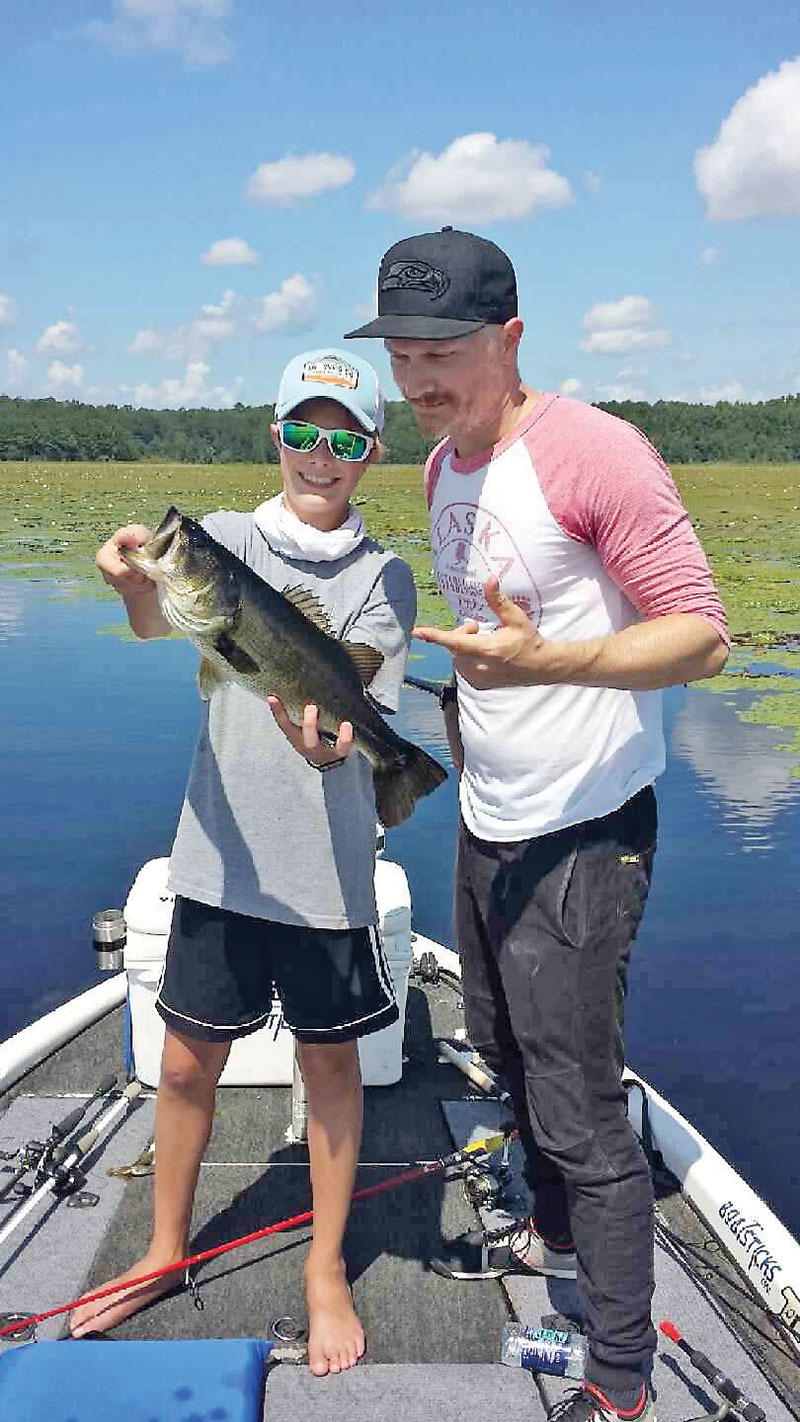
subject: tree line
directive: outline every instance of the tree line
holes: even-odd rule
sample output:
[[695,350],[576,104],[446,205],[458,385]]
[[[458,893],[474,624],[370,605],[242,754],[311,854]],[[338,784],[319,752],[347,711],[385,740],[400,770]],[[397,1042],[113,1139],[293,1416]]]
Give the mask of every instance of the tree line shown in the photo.
[[[0,460],[151,460],[194,463],[275,462],[277,457],[268,430],[274,413],[272,405],[246,406],[240,403],[227,410],[201,409],[158,410],[47,399],[22,399],[0,396]],[[682,402],[607,402],[598,406],[641,428],[667,462],[800,462],[800,394],[758,403],[691,404]],[[431,446],[418,432],[411,410],[405,402],[389,402],[383,439],[390,463],[422,463]]]

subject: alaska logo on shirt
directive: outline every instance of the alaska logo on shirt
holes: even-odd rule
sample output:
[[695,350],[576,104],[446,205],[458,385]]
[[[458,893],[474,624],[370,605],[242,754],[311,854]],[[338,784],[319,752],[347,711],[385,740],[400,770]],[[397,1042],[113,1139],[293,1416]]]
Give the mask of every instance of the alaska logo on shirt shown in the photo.
[[425,261],[414,261],[404,260],[392,263],[380,284],[380,289],[384,291],[394,289],[413,289],[428,292],[432,301],[442,297],[451,283],[445,272]]
[[497,620],[486,602],[483,585],[490,576],[497,576],[503,590],[538,627],[542,613],[541,597],[532,577],[511,535],[502,522],[492,513],[468,503],[451,503],[442,508],[432,528],[432,544],[438,585],[460,620],[471,618],[486,626],[496,626]]

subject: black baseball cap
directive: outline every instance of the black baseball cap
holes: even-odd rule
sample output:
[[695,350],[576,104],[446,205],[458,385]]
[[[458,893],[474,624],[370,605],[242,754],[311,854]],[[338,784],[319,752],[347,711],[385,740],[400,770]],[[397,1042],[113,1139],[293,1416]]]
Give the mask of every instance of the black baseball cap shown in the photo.
[[499,247],[484,238],[446,226],[437,232],[426,233],[401,240],[388,250],[381,261],[378,280],[378,315],[375,320],[347,334],[345,338],[385,337],[431,339],[450,339],[474,332],[489,324],[502,324],[518,315],[516,276],[509,258]]

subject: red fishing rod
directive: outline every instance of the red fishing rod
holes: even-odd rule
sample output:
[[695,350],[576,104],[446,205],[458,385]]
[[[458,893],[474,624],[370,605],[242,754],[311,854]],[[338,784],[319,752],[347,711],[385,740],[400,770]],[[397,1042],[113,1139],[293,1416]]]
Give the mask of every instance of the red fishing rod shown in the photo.
[[[24,1318],[17,1318],[0,1329],[0,1337],[23,1333],[44,1321],[70,1311],[80,1305],[116,1294],[173,1273],[188,1272],[191,1267],[272,1235],[312,1222],[314,1210],[309,1210],[225,1243],[187,1257],[174,1263],[129,1280],[122,1286],[115,1284],[86,1294],[52,1309]],[[471,1144],[447,1157],[424,1163],[372,1186],[362,1188],[353,1194],[353,1202],[366,1200],[398,1186],[443,1173],[448,1169],[459,1166],[478,1156],[488,1156],[501,1149],[517,1132],[493,1135]]]

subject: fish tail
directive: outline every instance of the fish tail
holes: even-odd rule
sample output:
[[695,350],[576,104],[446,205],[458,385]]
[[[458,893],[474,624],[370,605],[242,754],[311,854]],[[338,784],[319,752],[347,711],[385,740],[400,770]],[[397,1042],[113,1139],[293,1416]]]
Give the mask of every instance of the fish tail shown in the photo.
[[373,777],[378,815],[383,825],[388,828],[398,825],[410,816],[418,799],[430,793],[447,779],[447,772],[442,765],[425,751],[409,742],[402,741],[403,755],[390,765],[375,769]]

